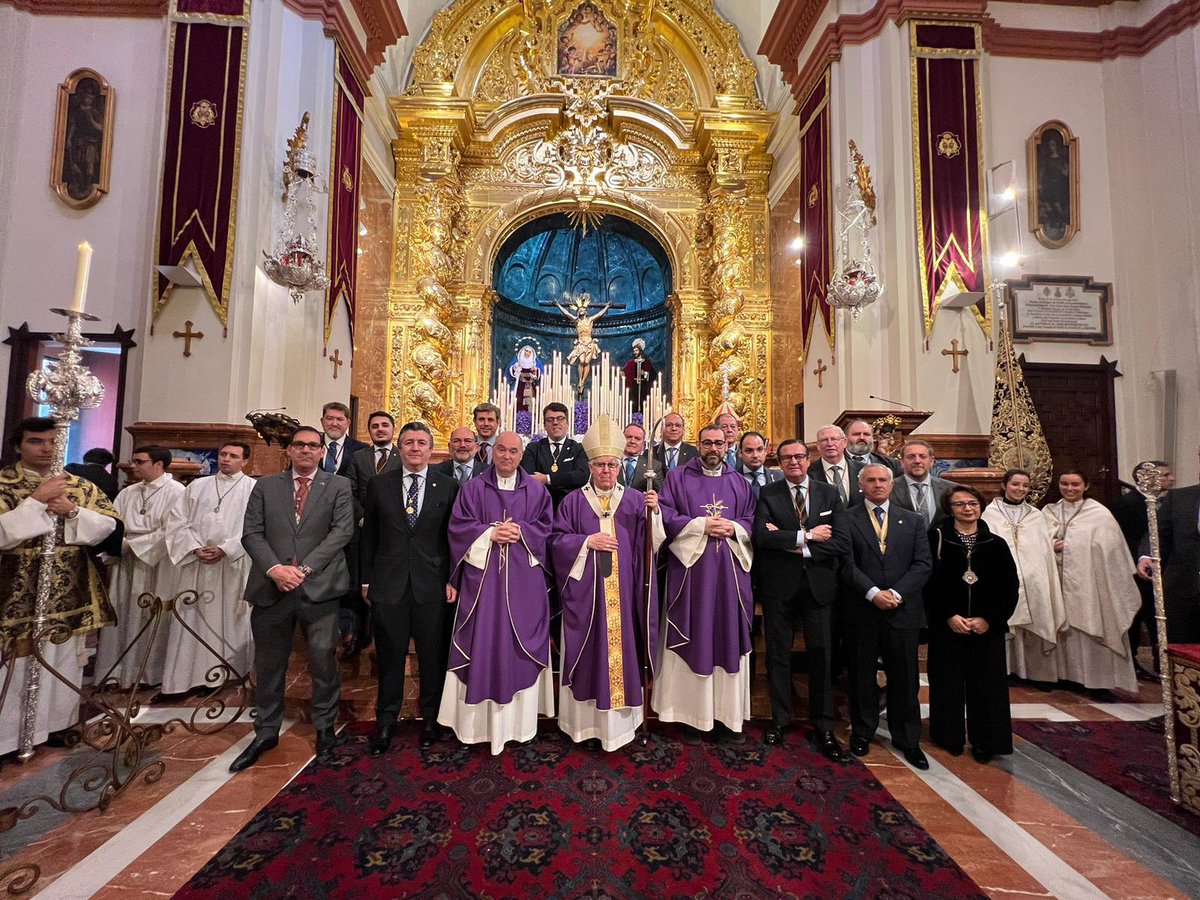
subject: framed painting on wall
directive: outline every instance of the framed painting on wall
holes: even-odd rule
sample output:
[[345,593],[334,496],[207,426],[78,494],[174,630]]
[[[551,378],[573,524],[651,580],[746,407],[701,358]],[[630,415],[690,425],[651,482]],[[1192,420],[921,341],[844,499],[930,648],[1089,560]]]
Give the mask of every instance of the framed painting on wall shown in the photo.
[[1027,150],[1029,190],[1029,226],[1040,243],[1049,248],[1056,249],[1068,244],[1080,230],[1079,195],[1080,188],[1078,140],[1064,123],[1052,119],[1038,127],[1028,139]]
[[96,204],[109,189],[113,119],[115,107],[115,91],[104,78],[92,69],[82,68],[71,73],[58,87],[50,186],[64,203],[76,209],[86,209]]

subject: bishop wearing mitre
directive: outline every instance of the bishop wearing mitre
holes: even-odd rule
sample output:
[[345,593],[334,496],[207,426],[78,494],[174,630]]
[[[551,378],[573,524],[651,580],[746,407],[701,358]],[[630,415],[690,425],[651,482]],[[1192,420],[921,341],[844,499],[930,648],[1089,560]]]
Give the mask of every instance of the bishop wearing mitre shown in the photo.
[[655,569],[646,565],[646,540],[649,532],[655,551],[665,538],[657,494],[616,483],[625,440],[617,425],[609,416],[599,416],[581,441],[589,461],[589,483],[565,496],[555,516],[550,556],[557,579],[562,609],[562,669],[559,696],[559,726],[574,742],[596,741],[608,752],[630,743],[643,719],[643,674],[653,677],[654,660],[647,657],[646,648],[657,650],[658,608]]
[[724,463],[726,446],[723,432],[715,425],[700,430],[699,457],[669,472],[660,499],[669,552],[663,613],[661,665],[651,703],[662,721],[680,722],[704,731],[713,730],[717,722],[737,733],[750,717],[750,678],[751,626],[754,609],[749,577],[753,556],[751,541],[755,503],[748,480]]

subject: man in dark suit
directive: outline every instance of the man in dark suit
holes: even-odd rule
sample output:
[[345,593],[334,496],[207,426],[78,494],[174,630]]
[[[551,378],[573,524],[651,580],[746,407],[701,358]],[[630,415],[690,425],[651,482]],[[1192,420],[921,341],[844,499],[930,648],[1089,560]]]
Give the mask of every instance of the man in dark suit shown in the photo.
[[767,468],[765,464],[767,449],[766,439],[760,432],[748,431],[742,435],[738,444],[738,459],[735,469],[747,479],[757,500],[762,487],[784,479],[784,474],[778,470]]
[[731,411],[723,411],[716,416],[713,424],[720,428],[726,441],[726,453],[724,461],[730,469],[736,468],[738,460],[739,437],[741,432],[739,418]]
[[834,487],[843,503],[848,508],[862,502],[863,496],[858,477],[862,466],[846,457],[847,440],[845,432],[838,426],[830,424],[823,426],[817,431],[816,444],[820,458],[810,467],[809,474],[814,479],[828,484]]
[[667,473],[699,456],[698,448],[684,441],[684,419],[679,413],[670,412],[663,419],[663,441],[653,449],[653,458],[659,462]]
[[864,420],[859,419],[850,423],[846,431],[848,444],[846,454],[851,460],[862,465],[870,463],[881,463],[887,466],[892,470],[894,478],[899,476],[904,472],[900,461],[893,457],[881,454],[875,451],[876,444],[873,426]]
[[492,464],[492,450],[498,434],[500,409],[496,406],[488,402],[483,402],[476,405],[473,409],[473,420],[476,431],[477,453],[480,463],[486,468]]
[[321,426],[324,430],[325,444],[324,453],[319,466],[324,472],[347,476],[353,455],[368,445],[348,435],[350,424],[350,411],[347,405],[336,400],[325,404],[322,408]]
[[580,443],[566,436],[569,423],[569,410],[563,403],[552,402],[543,408],[544,437],[529,444],[521,460],[521,468],[548,488],[555,510],[567,493],[586,484],[590,476],[587,456]]
[[[1163,569],[1163,583],[1168,635],[1168,640],[1173,643],[1200,643],[1200,484],[1172,489],[1158,516]],[[1138,571],[1145,577],[1151,577],[1152,565],[1148,538],[1142,544],[1142,555],[1138,562]]]
[[489,467],[478,458],[478,445],[475,433],[470,428],[460,427],[451,432],[448,443],[450,458],[434,466],[434,471],[448,476],[461,484],[481,474]]
[[[625,446],[618,472],[619,483],[624,486],[631,486],[642,491],[646,490],[647,459],[645,452],[645,430],[639,424],[631,423],[623,431]],[[663,477],[663,468],[652,456],[649,461],[649,470],[652,476],[651,489],[657,491],[661,488]]]
[[64,467],[65,471],[85,479],[93,483],[112,501],[118,492],[118,482],[116,476],[110,472],[108,467],[114,462],[114,456],[110,451],[104,448],[93,448],[84,453],[82,463],[73,463]]
[[229,768],[235,772],[253,765],[264,752],[276,746],[284,708],[284,684],[296,623],[304,629],[308,648],[308,665],[312,680],[312,717],[317,730],[317,757],[327,756],[336,743],[335,729],[341,682],[335,656],[338,638],[336,601],[351,586],[344,551],[354,532],[353,492],[348,479],[318,470],[322,452],[322,433],[305,425],[294,432],[287,450],[292,470],[258,480],[251,493],[244,518],[242,544],[252,561],[244,597],[252,605],[251,628],[255,643],[256,707],[255,738]]
[[785,479],[763,486],[758,494],[754,529],[755,559],[755,592],[761,601],[772,716],[765,738],[766,744],[780,744],[792,717],[793,690],[791,654],[798,622],[804,630],[809,694],[810,741],[831,761],[846,762],[846,755],[834,735],[835,717],[830,659],[832,606],[838,594],[838,567],[850,548],[843,515],[844,507],[834,487],[808,478],[808,451],[802,440],[783,440],[778,451]]
[[932,475],[935,458],[932,446],[924,440],[910,439],[903,445],[901,456],[903,475],[894,479],[891,498],[897,505],[920,513],[931,529],[939,525],[946,516],[941,503],[942,497],[958,484]]
[[404,697],[405,668],[410,636],[415,640],[419,667],[419,710],[424,722],[420,746],[429,747],[441,732],[436,720],[447,667],[449,613],[457,595],[448,583],[450,571],[449,521],[459,484],[453,477],[428,466],[434,440],[425,423],[411,422],[402,427],[399,440],[402,468],[379,476],[368,489],[362,540],[362,593],[373,609],[379,667],[379,685],[376,708],[377,728],[369,743],[370,755],[382,755],[390,744]]
[[921,730],[918,659],[919,632],[926,624],[922,592],[933,568],[925,518],[888,500],[893,488],[891,470],[880,463],[863,467],[859,477],[865,496],[864,503],[851,507],[845,514],[851,544],[850,555],[842,570],[842,580],[848,591],[843,617],[850,686],[852,728],[850,749],[857,757],[865,756],[879,723],[877,663],[881,656],[887,681],[887,714],[892,743],[916,769],[928,769],[929,763],[919,746]]
[[358,592],[353,586],[359,584],[360,534],[368,485],[377,475],[400,467],[399,454],[393,442],[394,432],[394,419],[390,413],[381,410],[370,414],[366,423],[372,444],[355,452],[345,473],[351,482],[354,499],[356,530],[346,552],[352,589],[340,602],[339,627],[341,634],[341,657],[349,660],[371,644],[371,619],[369,610]]

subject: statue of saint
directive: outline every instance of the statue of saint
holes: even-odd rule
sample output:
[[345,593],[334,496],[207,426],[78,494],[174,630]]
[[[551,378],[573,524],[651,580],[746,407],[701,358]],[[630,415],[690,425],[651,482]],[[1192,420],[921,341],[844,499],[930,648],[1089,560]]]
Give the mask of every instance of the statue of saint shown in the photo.
[[636,338],[632,344],[632,357],[624,365],[624,377],[628,395],[632,405],[633,413],[642,413],[646,396],[656,376],[656,370],[650,359],[645,356],[645,341],[641,338]]
[[544,366],[532,345],[526,344],[520,347],[508,370],[510,375],[516,383],[515,401],[517,410],[530,412],[531,416],[535,411],[536,395]]
[[577,336],[567,361],[578,365],[577,396],[583,396],[592,363],[601,353],[598,341],[593,336],[593,329],[595,321],[606,313],[612,304],[608,303],[598,312],[589,316],[588,311],[593,303],[589,293],[583,292],[575,298],[573,311],[563,307],[558,301],[554,301],[554,305],[575,324]]

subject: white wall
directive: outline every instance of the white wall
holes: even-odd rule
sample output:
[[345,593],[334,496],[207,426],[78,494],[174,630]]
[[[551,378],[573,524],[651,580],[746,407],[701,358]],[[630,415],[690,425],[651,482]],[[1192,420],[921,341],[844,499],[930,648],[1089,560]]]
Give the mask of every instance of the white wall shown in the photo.
[[[133,423],[139,399],[141,349],[145,344],[163,112],[163,85],[166,67],[167,26],[163,20],[35,16],[0,6],[0,142],[0,324],[16,327],[26,320],[32,330],[60,330],[65,320],[48,312],[49,307],[69,305],[74,280],[77,243],[86,238],[95,247],[86,309],[102,319],[88,330],[109,331],[118,324],[136,329],[125,398],[125,424]],[[49,186],[57,86],[72,70],[93,67],[116,89],[110,192],[88,210],[75,210],[63,204]],[[7,374],[9,348],[0,346],[0,374]]]

